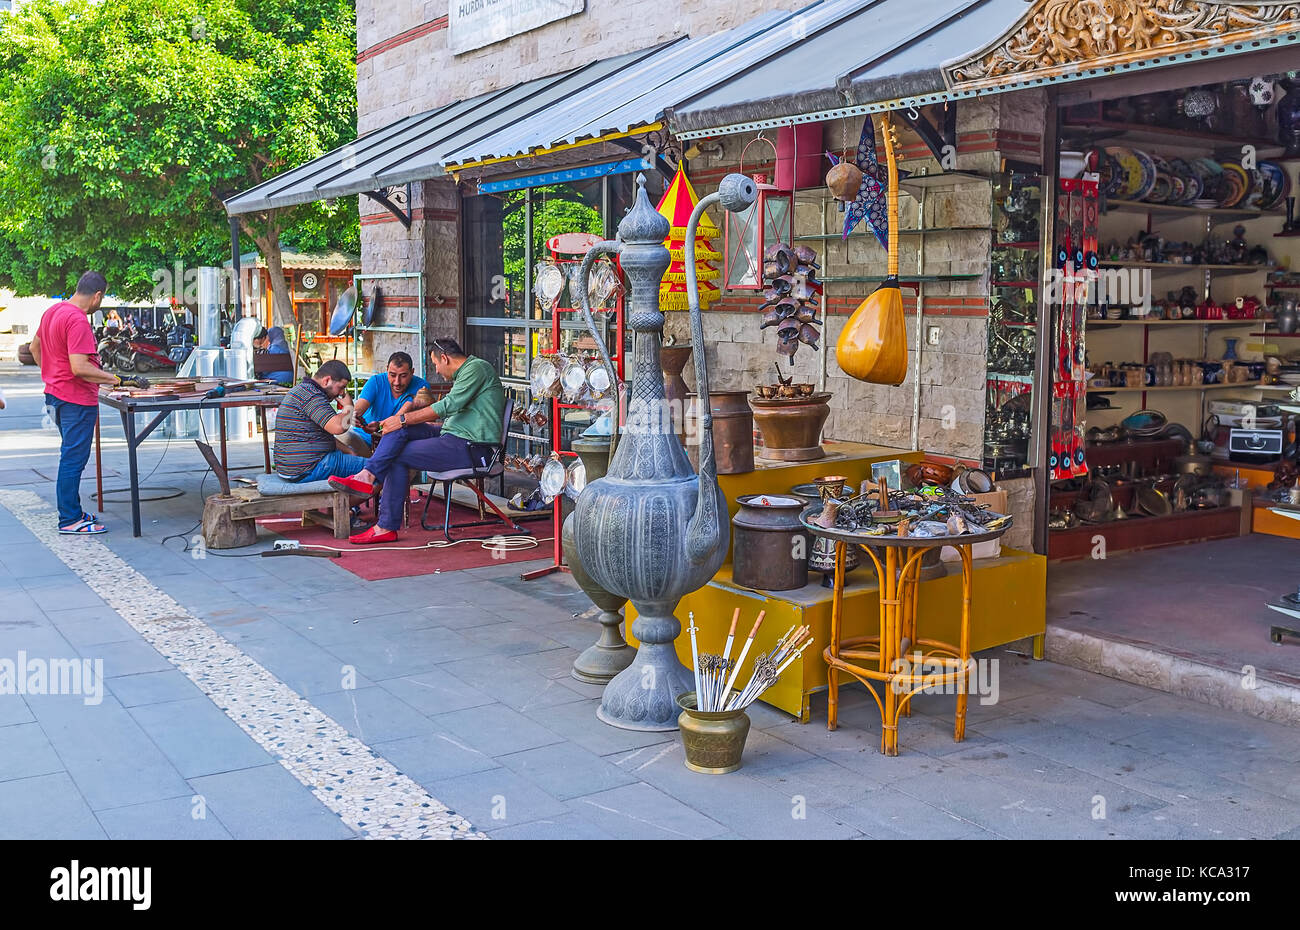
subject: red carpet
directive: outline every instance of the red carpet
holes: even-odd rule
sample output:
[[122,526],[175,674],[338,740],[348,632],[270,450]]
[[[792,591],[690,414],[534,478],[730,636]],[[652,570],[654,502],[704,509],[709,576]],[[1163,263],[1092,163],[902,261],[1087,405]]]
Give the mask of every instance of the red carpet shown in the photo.
[[[537,547],[506,550],[484,549],[481,543],[493,537],[510,533],[501,523],[452,531],[453,540],[467,540],[445,548],[410,548],[444,540],[441,528],[444,511],[442,501],[435,498],[429,510],[428,522],[438,527],[431,532],[419,527],[425,500],[412,501],[410,507],[411,526],[399,532],[397,542],[382,546],[353,546],[345,540],[335,540],[330,530],[322,526],[300,527],[297,513],[259,519],[257,523],[278,534],[306,545],[325,546],[341,550],[343,554],[333,562],[365,580],[373,581],[482,567],[495,564],[550,559],[553,555],[551,519],[526,521],[519,525],[540,539]],[[453,504],[452,523],[478,520],[477,509]]]

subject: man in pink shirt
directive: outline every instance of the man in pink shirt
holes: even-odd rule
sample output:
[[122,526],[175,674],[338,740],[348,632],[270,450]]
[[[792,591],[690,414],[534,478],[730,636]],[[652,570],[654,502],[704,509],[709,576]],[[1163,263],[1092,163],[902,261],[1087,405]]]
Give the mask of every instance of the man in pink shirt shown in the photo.
[[[68,534],[95,534],[107,531],[92,515],[82,510],[79,495],[81,477],[88,460],[98,415],[99,384],[116,386],[126,383],[120,376],[103,371],[98,358],[96,340],[88,318],[100,307],[106,288],[106,278],[96,271],[82,274],[72,298],[56,303],[45,312],[30,347],[34,360],[40,366],[47,404],[51,407],[62,438],[59,466],[56,485],[60,532]],[[138,383],[145,380],[132,378],[129,383]]]

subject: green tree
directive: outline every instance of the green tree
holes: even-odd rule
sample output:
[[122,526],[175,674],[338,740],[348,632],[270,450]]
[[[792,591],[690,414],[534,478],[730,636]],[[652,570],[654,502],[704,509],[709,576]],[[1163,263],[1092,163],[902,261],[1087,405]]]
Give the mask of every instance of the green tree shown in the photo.
[[[0,281],[21,292],[64,292],[80,271],[93,266],[104,272],[119,295],[139,299],[156,290],[155,271],[173,263],[218,264],[229,255],[229,226],[221,201],[355,138],[355,10],[344,0],[33,0],[15,14],[0,14],[0,223]],[[280,243],[353,249],[358,239],[357,204],[352,198],[334,205],[314,203],[239,218],[240,231],[266,259],[274,292],[277,319],[288,320],[292,311],[280,261]]]

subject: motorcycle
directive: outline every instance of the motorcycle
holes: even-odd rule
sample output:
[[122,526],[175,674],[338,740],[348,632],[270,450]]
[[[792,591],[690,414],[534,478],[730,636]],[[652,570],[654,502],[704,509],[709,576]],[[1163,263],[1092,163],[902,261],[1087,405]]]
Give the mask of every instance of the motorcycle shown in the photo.
[[177,319],[167,332],[167,357],[170,363],[178,368],[187,360],[194,347],[193,329]]
[[126,331],[115,326],[105,326],[100,329],[97,351],[101,366],[106,370],[134,370],[136,357],[130,346],[129,339]]
[[132,356],[132,367],[139,372],[145,372],[156,369],[175,369],[179,363],[170,358],[169,347],[162,346],[163,334],[143,332],[133,338],[129,337],[128,346]]

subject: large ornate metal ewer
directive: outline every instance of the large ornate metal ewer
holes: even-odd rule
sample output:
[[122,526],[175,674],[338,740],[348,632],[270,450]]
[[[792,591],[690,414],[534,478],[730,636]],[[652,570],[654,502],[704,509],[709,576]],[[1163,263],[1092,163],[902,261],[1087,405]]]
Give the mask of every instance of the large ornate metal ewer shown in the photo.
[[[615,373],[591,313],[586,281],[593,262],[602,253],[616,253],[632,288],[627,317],[634,334],[634,369],[626,423],[606,475],[584,487],[573,514],[573,538],[586,571],[604,590],[627,597],[638,611],[631,630],[640,644],[634,661],[607,684],[597,717],[612,726],[640,730],[673,730],[677,725],[676,696],[693,690],[693,673],[678,660],[673,644],[682,627],[673,614],[682,596],[705,585],[722,565],[727,547],[727,506],[718,485],[710,413],[705,409],[700,425],[700,472],[696,476],[675,430],[666,397],[659,354],[665,317],[658,307],[659,284],[671,261],[664,243],[671,225],[651,204],[640,175],[635,204],[618,226],[618,240],[599,243],[584,256],[577,290],[584,316],[612,378]],[[723,180],[718,192],[701,199],[690,219],[686,239],[686,268],[697,384],[702,397],[709,394],[704,333],[695,275],[694,234],[705,209],[716,203],[733,212],[751,206],[757,194],[753,180],[733,173]]]

